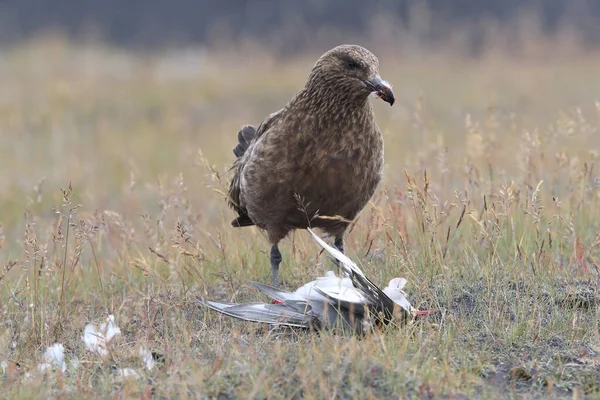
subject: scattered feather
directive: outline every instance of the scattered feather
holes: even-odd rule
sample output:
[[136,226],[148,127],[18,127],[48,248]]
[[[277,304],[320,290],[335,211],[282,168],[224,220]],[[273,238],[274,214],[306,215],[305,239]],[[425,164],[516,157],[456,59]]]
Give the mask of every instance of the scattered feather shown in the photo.
[[126,368],[120,369],[116,369],[117,378],[122,379],[132,378],[136,378],[138,379],[143,377],[134,370],[134,369],[130,368]]
[[42,372],[53,367],[54,366],[60,368],[62,372],[65,372],[67,367],[64,358],[64,345],[56,343],[51,346],[47,348],[43,356],[44,363],[38,364],[38,371]]
[[43,372],[47,370],[52,368],[52,365],[48,363],[40,363],[42,364],[38,364],[37,369],[38,367],[38,371]]
[[105,357],[109,354],[107,346],[114,336],[121,333],[120,328],[116,325],[114,315],[109,315],[106,322],[101,324],[98,330],[92,323],[91,323],[86,326],[82,338],[88,350],[98,354],[102,357]]
[[151,371],[156,365],[157,363],[153,356],[151,351],[146,348],[142,346],[142,347],[139,348],[139,354],[143,362],[147,369]]

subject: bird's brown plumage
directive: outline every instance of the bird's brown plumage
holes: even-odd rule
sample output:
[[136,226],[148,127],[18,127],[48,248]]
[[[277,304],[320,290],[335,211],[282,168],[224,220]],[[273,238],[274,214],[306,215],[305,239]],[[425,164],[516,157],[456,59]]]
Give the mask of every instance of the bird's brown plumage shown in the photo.
[[229,192],[229,203],[240,216],[231,225],[238,226],[255,225],[265,230],[274,248],[292,229],[319,228],[339,239],[340,247],[343,234],[349,224],[369,201],[381,179],[383,164],[383,139],[376,122],[368,96],[374,92],[393,105],[394,99],[390,87],[378,77],[378,58],[361,46],[343,45],[326,52],[315,64],[305,85],[283,109],[270,115],[256,129],[246,125],[238,134],[238,146],[233,150],[238,158],[233,166],[234,175]]

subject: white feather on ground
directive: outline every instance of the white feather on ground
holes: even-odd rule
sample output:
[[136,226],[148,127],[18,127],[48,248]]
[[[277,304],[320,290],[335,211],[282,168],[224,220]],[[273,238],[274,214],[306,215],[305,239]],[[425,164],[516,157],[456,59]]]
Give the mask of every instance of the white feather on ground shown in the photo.
[[85,326],[83,337],[81,337],[89,351],[99,354],[102,357],[106,357],[109,353],[107,346],[108,344],[116,335],[121,333],[120,328],[116,325],[114,315],[109,315],[105,323],[102,323],[98,329],[91,323]]
[[56,343],[51,346],[47,348],[43,356],[44,363],[38,365],[38,370],[43,371],[52,367],[53,366],[60,368],[62,372],[66,372],[66,364],[64,360],[64,345]]
[[120,369],[116,369],[116,376],[118,380],[123,380],[129,378],[141,378],[143,377],[134,370],[135,369],[129,368],[124,368]]
[[[92,322],[85,327],[83,336],[81,337],[85,344],[87,349],[92,352],[98,354],[103,358],[109,354],[108,345],[115,336],[121,334],[121,330],[116,323],[114,315],[109,315],[105,323],[100,324],[98,330]],[[139,346],[138,354],[145,367],[150,371],[158,364],[147,347]],[[121,380],[128,378],[142,378],[142,375],[131,368],[118,368],[116,371],[117,378]]]
[[142,346],[142,347],[139,348],[139,355],[143,362],[146,368],[150,371],[154,368],[157,364],[156,360],[153,357],[151,351],[146,348]]

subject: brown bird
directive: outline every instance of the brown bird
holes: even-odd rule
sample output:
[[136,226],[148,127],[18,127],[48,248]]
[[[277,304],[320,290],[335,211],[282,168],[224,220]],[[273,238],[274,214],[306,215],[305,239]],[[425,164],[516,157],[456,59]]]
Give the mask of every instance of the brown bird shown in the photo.
[[340,45],[323,54],[314,65],[305,85],[283,109],[270,115],[256,128],[246,124],[238,133],[238,145],[232,150],[237,158],[233,166],[234,174],[229,190],[229,205],[240,215],[231,223],[235,228],[254,225],[265,230],[271,245],[272,286],[278,287],[278,272],[282,257],[277,244],[293,229],[319,228],[335,237],[334,246],[343,252],[343,235],[349,224],[369,201],[381,179],[383,166],[383,140],[381,132],[375,121],[369,95],[373,93],[393,106],[395,99],[390,85],[379,77],[378,60],[370,51],[358,45]]

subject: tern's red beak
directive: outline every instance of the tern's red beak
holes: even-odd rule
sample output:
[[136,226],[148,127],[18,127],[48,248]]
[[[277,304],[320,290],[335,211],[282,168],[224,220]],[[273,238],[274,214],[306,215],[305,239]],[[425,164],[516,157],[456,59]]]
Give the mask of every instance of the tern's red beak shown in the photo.
[[438,310],[413,310],[412,312],[413,316],[419,318],[434,314],[436,314],[440,311]]

